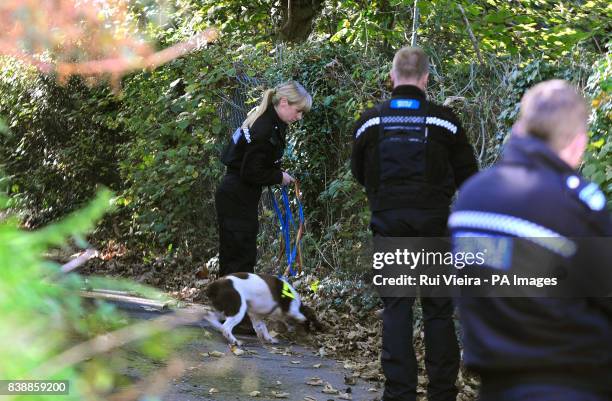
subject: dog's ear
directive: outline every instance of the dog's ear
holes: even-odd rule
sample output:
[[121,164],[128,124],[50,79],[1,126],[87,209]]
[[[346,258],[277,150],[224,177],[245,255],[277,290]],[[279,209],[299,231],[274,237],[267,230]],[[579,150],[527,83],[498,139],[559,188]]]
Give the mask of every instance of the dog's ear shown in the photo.
[[324,331],[325,327],[319,322],[317,318],[316,313],[312,308],[302,303],[300,307],[300,311],[306,318],[305,326],[307,332],[316,331]]

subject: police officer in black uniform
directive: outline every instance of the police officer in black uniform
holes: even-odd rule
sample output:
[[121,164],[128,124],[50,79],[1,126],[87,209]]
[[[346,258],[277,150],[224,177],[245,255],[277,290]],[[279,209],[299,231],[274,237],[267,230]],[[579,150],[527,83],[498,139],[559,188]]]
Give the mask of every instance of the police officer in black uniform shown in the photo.
[[311,95],[297,82],[291,81],[264,92],[262,103],[248,115],[241,127],[237,129],[223,155],[222,160],[227,167],[227,172],[216,192],[215,201],[219,231],[219,254],[220,276],[238,272],[253,272],[257,256],[256,241],[258,230],[258,206],[263,186],[279,184],[287,185],[293,181],[293,177],[281,169],[281,160],[285,147],[285,134],[288,125],[301,119],[304,113],[310,109],[312,102]]
[[[430,102],[426,99],[425,90],[427,85],[429,64],[428,57],[421,49],[405,47],[396,52],[390,74],[393,85],[392,98],[364,112],[355,126],[352,156],[352,173],[359,183],[365,186],[372,214],[370,226],[375,236],[398,237],[432,237],[445,235],[450,203],[456,188],[478,170],[472,147],[457,118],[450,109]],[[383,338],[381,361],[386,380],[383,401],[416,401],[417,364],[412,341],[413,323],[412,307],[415,298],[398,298],[384,297]],[[457,392],[455,384],[459,367],[459,352],[453,321],[453,307],[450,298],[422,298],[426,353],[426,367],[429,379],[428,396],[429,401],[455,401]]]
[[[539,255],[546,256],[550,253],[560,253],[563,247],[544,248],[541,238],[554,238],[556,244],[577,244],[577,250],[598,238],[612,236],[612,226],[603,193],[574,170],[580,165],[587,140],[587,108],[583,98],[566,81],[554,80],[540,83],[526,92],[521,102],[520,116],[505,147],[501,161],[494,167],[473,177],[462,188],[449,220],[454,243],[464,239],[467,233],[495,238],[511,238],[516,244],[520,241],[534,242]],[[457,300],[464,334],[464,361],[466,366],[480,375],[482,380],[481,401],[597,401],[612,400],[612,298],[553,298],[549,297],[513,298],[480,298],[462,297]],[[571,273],[588,281],[597,264],[607,271],[611,265],[612,253],[609,246],[591,247],[589,263],[579,263],[569,254],[558,256]],[[515,271],[521,259],[509,253],[495,259],[507,261],[509,272]],[[593,289],[603,284],[593,281]],[[533,269],[539,268],[538,262],[534,261]]]

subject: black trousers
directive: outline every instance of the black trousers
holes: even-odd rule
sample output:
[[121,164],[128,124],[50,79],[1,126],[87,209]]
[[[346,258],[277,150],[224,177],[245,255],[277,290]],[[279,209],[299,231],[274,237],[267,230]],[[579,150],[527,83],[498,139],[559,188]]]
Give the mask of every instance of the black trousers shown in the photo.
[[254,272],[254,267],[256,263],[257,251],[256,243],[258,231],[258,206],[262,191],[261,187],[243,183],[237,175],[226,174],[218,188],[215,195],[215,204],[219,234],[219,258],[220,276],[238,272]]
[[[383,298],[384,307],[383,318],[383,340],[381,358],[381,363],[386,380],[383,401],[416,401],[416,396],[418,367],[413,344],[413,310],[414,298]],[[450,298],[429,298],[421,297],[425,335],[425,364],[429,382],[427,389],[429,401],[454,401],[457,395],[456,382],[460,361],[459,349],[453,319],[453,304]],[[372,213],[371,226],[374,235],[394,237],[428,237],[445,235],[448,210],[426,209],[396,209]]]

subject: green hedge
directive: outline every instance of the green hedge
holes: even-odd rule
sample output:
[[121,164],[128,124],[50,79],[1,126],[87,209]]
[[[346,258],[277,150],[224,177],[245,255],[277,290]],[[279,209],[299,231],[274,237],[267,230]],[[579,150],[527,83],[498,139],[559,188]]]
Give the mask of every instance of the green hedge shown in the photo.
[[[387,56],[338,42],[312,41],[294,47],[238,44],[223,40],[152,71],[145,71],[123,78],[121,93],[116,97],[104,86],[89,87],[77,78],[60,87],[53,78],[43,76],[5,59],[0,82],[4,95],[0,100],[0,112],[9,128],[9,134],[0,137],[1,167],[6,171],[13,204],[33,227],[76,209],[102,183],[117,192],[117,210],[106,218],[98,239],[121,241],[147,259],[159,256],[187,256],[198,262],[207,260],[216,254],[217,240],[213,194],[224,170],[219,160],[220,151],[243,113],[258,103],[262,90],[290,78],[300,81],[315,97],[311,112],[290,130],[284,166],[302,181],[307,227],[303,248],[308,269],[356,271],[359,252],[368,236],[367,227],[369,216],[363,190],[354,182],[349,170],[352,125],[361,111],[389,93],[388,71],[391,63]],[[538,61],[522,65],[515,60],[499,60],[487,66],[439,60],[432,48],[434,64],[429,93],[438,102],[449,101],[456,110],[474,144],[482,167],[494,162],[516,116],[518,100],[526,88],[543,79],[560,76],[584,86],[590,70],[571,59],[546,63]],[[594,124],[594,144],[584,172],[609,189],[609,132],[609,58],[597,64],[587,89],[599,103]],[[260,238],[263,269],[278,268],[278,229],[271,208],[264,208]],[[593,172],[607,171],[608,175],[603,177]]]

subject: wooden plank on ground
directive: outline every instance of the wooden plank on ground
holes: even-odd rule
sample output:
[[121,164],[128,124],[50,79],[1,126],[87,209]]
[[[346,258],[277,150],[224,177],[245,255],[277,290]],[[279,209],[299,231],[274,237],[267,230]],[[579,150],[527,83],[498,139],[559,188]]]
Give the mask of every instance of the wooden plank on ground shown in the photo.
[[106,290],[91,290],[89,291],[80,291],[80,295],[85,298],[106,300],[112,302],[120,302],[130,304],[144,308],[153,309],[159,311],[164,311],[169,309],[172,305],[174,301],[158,301],[129,295],[120,291]]

